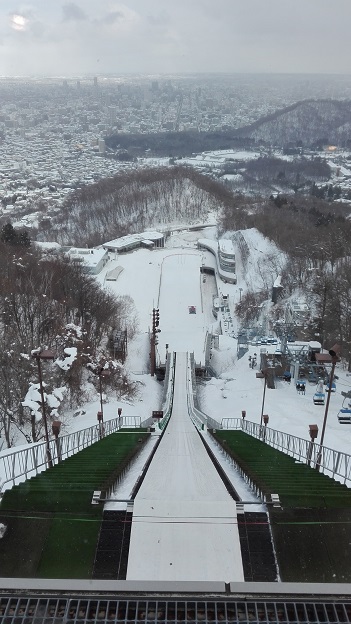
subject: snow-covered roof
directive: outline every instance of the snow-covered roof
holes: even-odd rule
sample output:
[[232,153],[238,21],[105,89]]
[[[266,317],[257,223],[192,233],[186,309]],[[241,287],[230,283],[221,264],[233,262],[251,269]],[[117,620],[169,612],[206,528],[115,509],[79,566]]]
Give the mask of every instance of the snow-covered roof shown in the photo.
[[226,255],[235,255],[233,244],[231,240],[229,239],[220,239],[218,242],[220,252]]
[[105,242],[103,245],[104,248],[113,248],[117,250],[122,250],[129,247],[133,247],[143,243],[144,244],[149,245],[156,241],[162,240],[164,238],[164,234],[156,231],[145,231],[147,232],[136,233],[128,235],[109,241]]
[[281,275],[278,275],[274,282],[273,286],[274,288],[278,288],[281,287],[281,282],[282,278]]
[[59,243],[55,242],[47,242],[35,241],[35,245],[39,247],[44,250],[58,250],[62,247],[61,246]]
[[80,261],[92,268],[97,266],[101,260],[105,257],[106,253],[106,249],[98,249],[76,248],[70,248],[67,252],[72,259],[75,259]]

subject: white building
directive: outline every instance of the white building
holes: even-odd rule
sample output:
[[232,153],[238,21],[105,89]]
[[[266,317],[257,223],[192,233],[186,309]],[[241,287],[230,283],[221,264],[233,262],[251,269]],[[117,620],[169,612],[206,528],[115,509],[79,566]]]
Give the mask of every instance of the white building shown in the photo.
[[127,235],[103,244],[103,248],[108,251],[121,253],[131,251],[142,247],[152,249],[156,247],[163,248],[165,240],[164,234],[154,231],[148,231],[146,232],[138,233]]
[[76,248],[72,248],[67,251],[69,256],[72,260],[77,262],[82,263],[84,272],[92,274],[98,274],[106,264],[109,258],[108,253],[105,249],[96,249]]
[[237,283],[237,277],[235,271],[236,268],[234,248],[232,242],[223,238],[217,243],[210,239],[198,239],[197,245],[199,249],[205,249],[211,252],[216,257],[217,271],[218,275],[222,281],[235,284]]
[[298,298],[288,302],[286,308],[286,321],[289,323],[294,323],[298,326],[303,325],[310,315],[310,309],[304,298]]
[[98,144],[99,153],[105,153],[106,149],[105,140],[99,137]]
[[231,273],[235,273],[236,268],[234,247],[232,241],[228,239],[220,239],[218,242],[218,257],[220,266],[223,270]]

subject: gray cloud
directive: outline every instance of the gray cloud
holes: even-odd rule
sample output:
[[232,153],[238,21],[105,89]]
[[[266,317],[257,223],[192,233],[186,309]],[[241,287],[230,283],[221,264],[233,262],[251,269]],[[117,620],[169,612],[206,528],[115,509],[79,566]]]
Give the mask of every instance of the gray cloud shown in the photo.
[[[34,72],[48,72],[70,74],[95,71],[99,59],[99,72],[106,72],[224,72],[349,73],[349,61],[351,54],[351,40],[349,34],[351,19],[351,0],[335,0],[331,9],[330,0],[207,0],[175,0],[171,3],[164,0],[63,0],[59,3],[48,0],[0,0],[0,20],[3,43],[0,58],[0,74],[23,73],[28,65]],[[15,23],[9,16],[24,16]]]
[[101,22],[105,24],[113,24],[125,18],[125,14],[121,11],[115,11],[107,13],[101,20]]
[[30,27],[30,31],[33,36],[34,37],[41,38],[45,35],[47,30],[45,24],[38,20],[31,23]]
[[79,21],[86,20],[87,16],[83,10],[76,4],[73,1],[62,6],[63,16],[63,21]]
[[169,14],[164,11],[162,11],[155,14],[148,14],[146,17],[148,22],[153,26],[163,26],[170,23],[171,20]]

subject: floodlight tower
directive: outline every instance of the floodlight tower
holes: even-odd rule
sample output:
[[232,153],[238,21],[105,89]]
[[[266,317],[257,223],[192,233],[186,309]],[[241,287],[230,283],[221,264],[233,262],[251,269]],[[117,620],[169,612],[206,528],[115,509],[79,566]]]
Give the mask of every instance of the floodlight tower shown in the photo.
[[151,350],[150,354],[151,362],[151,376],[155,376],[156,366],[156,351],[157,339],[156,335],[161,331],[159,328],[159,309],[153,308],[152,315],[152,321],[151,344]]

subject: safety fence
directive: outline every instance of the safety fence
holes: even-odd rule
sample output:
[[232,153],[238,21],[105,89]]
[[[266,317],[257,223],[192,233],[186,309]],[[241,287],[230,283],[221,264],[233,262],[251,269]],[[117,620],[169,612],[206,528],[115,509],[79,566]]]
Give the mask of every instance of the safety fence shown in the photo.
[[47,469],[50,464],[54,465],[59,462],[93,444],[101,439],[101,437],[109,435],[125,427],[132,428],[140,428],[142,425],[140,417],[128,416],[121,416],[114,419],[106,421],[85,429],[53,439],[28,446],[19,450],[9,451],[0,455],[0,493],[10,485],[12,486],[19,482],[31,477]]
[[158,425],[161,430],[165,428],[171,415],[172,410],[173,406],[174,386],[175,370],[176,359],[176,355],[177,354],[173,353],[168,355],[169,366],[168,371],[167,377],[166,396],[163,406],[163,418],[159,421]]
[[196,399],[196,394],[197,390],[196,386],[195,365],[194,354],[190,353],[187,357],[186,388],[187,386],[187,400],[188,412],[191,419],[193,423],[197,429],[203,429],[207,426],[207,422],[208,418],[206,414],[200,410],[195,407]]
[[238,418],[223,418],[218,429],[242,429],[245,433],[263,441],[274,448],[280,450],[302,462],[307,463],[314,468],[319,467],[319,471],[329,475],[334,479],[343,483],[351,488],[351,455],[323,446],[311,440],[306,440],[290,434],[275,430],[265,426]]

